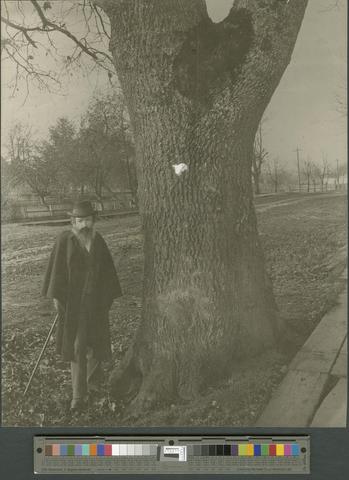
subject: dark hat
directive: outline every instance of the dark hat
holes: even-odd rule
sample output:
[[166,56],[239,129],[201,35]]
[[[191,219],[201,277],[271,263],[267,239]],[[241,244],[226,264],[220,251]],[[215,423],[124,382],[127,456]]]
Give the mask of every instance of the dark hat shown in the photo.
[[68,215],[72,217],[83,217],[92,216],[96,215],[97,212],[93,209],[92,203],[89,201],[77,201],[73,206],[73,210],[70,212],[68,212]]

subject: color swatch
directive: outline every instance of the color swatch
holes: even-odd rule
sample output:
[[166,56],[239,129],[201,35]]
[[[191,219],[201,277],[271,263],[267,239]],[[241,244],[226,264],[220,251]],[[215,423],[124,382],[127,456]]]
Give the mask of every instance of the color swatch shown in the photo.
[[299,444],[270,444],[238,443],[240,444],[224,445],[196,445],[191,449],[191,445],[188,445],[188,454],[195,456],[225,456],[254,457],[265,456],[272,457],[276,456],[280,457],[289,456],[299,456],[300,454]]
[[[235,444],[215,444],[187,445],[189,456],[197,456],[210,457],[215,456],[260,457],[279,457],[300,456],[300,451],[299,444],[263,443],[259,444],[249,443],[237,443]],[[158,444],[126,444],[104,443],[74,444],[65,444],[47,444],[45,448],[45,456],[83,456],[95,457],[126,456],[155,456],[157,453]]]
[[48,444],[45,448],[45,456],[88,456],[92,457],[125,456],[143,456],[156,455],[157,449],[157,445],[155,444],[138,445],[134,444],[111,444],[99,443],[95,444],[92,443],[88,444]]

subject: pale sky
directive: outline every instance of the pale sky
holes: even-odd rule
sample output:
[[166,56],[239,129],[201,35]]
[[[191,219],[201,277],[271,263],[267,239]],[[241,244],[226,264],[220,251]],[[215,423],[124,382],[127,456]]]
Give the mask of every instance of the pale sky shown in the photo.
[[[339,8],[327,8],[335,3],[334,0],[310,0],[291,61],[265,113],[267,120],[265,124],[265,145],[271,157],[278,157],[281,163],[291,166],[295,165],[295,147],[300,146],[302,159],[308,155],[314,160],[321,159],[321,151],[325,152],[330,162],[334,164],[336,158],[345,163],[347,154],[346,139],[346,121],[336,110],[336,95],[344,93],[346,82],[346,53],[347,4],[346,0],[341,0]],[[11,126],[19,121],[31,124],[38,135],[45,136],[48,128],[61,116],[67,116],[76,122],[84,111],[94,90],[103,90],[108,82],[105,72],[96,71],[89,75],[76,71],[70,79],[64,81],[64,95],[51,94],[31,88],[30,95],[24,104],[25,91],[22,85],[15,98],[10,98],[11,90],[5,86],[13,71],[13,66],[6,60],[2,66],[2,123],[2,145],[6,144],[6,137]],[[228,13],[233,0],[206,0],[209,13],[213,21],[221,21]],[[69,46],[69,40],[60,37],[62,47]]]

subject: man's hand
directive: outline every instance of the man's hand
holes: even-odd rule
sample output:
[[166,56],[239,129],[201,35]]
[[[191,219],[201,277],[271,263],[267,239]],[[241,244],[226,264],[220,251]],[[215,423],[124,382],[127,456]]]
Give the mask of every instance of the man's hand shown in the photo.
[[60,314],[64,313],[64,306],[60,303],[58,299],[54,298],[53,301],[54,307],[57,313],[62,313]]

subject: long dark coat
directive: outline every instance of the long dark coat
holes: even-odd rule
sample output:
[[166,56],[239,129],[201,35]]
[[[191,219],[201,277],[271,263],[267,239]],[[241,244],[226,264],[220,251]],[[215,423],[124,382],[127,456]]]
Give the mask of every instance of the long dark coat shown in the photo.
[[[83,288],[86,275],[87,264],[86,255],[75,234],[70,230],[61,232],[57,239],[51,254],[45,276],[42,294],[48,298],[56,298],[64,307],[64,313],[59,316],[56,340],[56,349],[66,361],[74,360],[74,343],[76,336]],[[114,299],[121,296],[122,292],[111,254],[103,238],[99,233],[95,232],[91,251],[95,270],[96,280],[91,299],[91,345],[96,359],[103,360],[111,359],[111,348],[109,322],[109,310]]]

